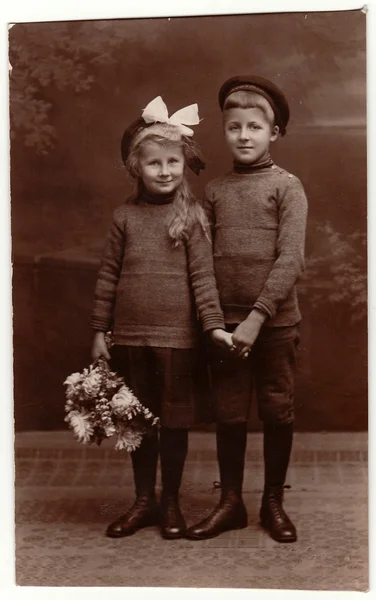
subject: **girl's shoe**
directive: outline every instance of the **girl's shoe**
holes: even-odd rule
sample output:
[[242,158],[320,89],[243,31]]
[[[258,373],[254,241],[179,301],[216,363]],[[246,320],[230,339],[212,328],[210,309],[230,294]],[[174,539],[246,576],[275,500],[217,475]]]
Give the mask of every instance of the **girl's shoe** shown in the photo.
[[180,509],[178,498],[178,494],[162,494],[160,507],[161,515],[161,534],[164,539],[178,539],[184,537],[186,526],[185,521]]

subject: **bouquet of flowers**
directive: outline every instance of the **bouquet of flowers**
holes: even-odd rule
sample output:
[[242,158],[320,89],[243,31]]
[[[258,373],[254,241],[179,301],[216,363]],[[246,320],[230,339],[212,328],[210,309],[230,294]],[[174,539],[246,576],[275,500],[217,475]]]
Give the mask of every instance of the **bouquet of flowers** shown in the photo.
[[111,371],[107,361],[103,358],[99,358],[81,373],[73,373],[64,381],[66,398],[65,410],[66,414],[65,420],[73,431],[78,441],[85,444],[96,442],[99,446],[103,439],[117,435],[116,450],[126,449],[129,453],[140,446],[143,437],[153,427],[158,425],[159,420],[148,409],[143,406],[126,385],[123,378]]

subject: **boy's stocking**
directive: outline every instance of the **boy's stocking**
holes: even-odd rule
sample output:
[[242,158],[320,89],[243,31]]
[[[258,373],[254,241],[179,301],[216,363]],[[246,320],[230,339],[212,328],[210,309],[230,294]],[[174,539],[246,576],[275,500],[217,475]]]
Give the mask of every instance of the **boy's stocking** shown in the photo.
[[221,483],[221,497],[219,503],[209,516],[187,530],[186,535],[189,539],[200,540],[212,538],[228,530],[243,528],[247,526],[247,513],[241,496],[242,490],[247,433],[247,422],[232,424],[221,423],[217,425],[217,454]]
[[282,505],[283,501],[283,488],[289,463],[292,445],[293,435],[293,424],[285,425],[264,425],[264,452],[265,484],[260,514],[260,520],[262,525],[270,534],[272,538],[279,542],[295,542],[297,538],[295,527],[284,510]]
[[231,491],[241,497],[244,473],[244,466],[247,436],[247,422],[242,422],[234,424],[220,423],[217,426],[216,438],[217,444],[217,456],[220,475],[220,480],[222,491]]
[[288,467],[291,453],[293,438],[293,423],[285,425],[264,425],[264,459],[265,487],[278,487],[282,488],[285,482]]

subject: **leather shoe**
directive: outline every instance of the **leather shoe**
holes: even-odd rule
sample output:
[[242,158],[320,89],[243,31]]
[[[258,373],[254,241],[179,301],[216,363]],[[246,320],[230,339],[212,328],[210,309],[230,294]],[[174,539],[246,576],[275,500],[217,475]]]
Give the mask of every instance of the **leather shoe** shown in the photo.
[[125,537],[133,534],[137,531],[142,528],[159,524],[160,520],[158,506],[155,499],[147,496],[143,496],[137,498],[134,504],[127,513],[119,518],[108,526],[106,533],[108,537],[116,538]]
[[164,539],[178,539],[183,537],[186,529],[186,524],[183,516],[181,512],[178,500],[178,494],[168,495],[162,494],[161,503],[161,534]]
[[295,542],[297,539],[296,529],[288,516],[283,509],[282,505],[283,497],[283,492],[282,488],[271,488],[264,491],[264,492],[260,514],[260,523],[270,534],[273,539],[280,543],[284,543]]
[[210,515],[197,524],[187,529],[185,533],[185,537],[192,540],[202,540],[215,537],[226,531],[230,530],[241,529],[247,527],[248,519],[246,509],[242,500],[238,495],[233,492],[224,491],[220,502]]

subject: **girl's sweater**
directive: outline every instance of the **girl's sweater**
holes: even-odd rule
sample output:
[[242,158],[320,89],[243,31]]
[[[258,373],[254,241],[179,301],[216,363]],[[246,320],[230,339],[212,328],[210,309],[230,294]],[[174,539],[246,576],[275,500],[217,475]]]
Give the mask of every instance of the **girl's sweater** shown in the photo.
[[174,248],[166,223],[172,198],[167,198],[163,204],[156,204],[156,200],[144,194],[136,203],[125,203],[116,209],[100,266],[95,293],[95,302],[91,320],[92,328],[98,331],[106,331],[113,328],[115,344],[135,346],[148,346],[182,348],[190,348],[197,344],[198,324],[196,305],[205,331],[217,328],[224,328],[224,322],[215,281],[211,243],[199,225],[195,226],[186,242]]
[[268,315],[265,326],[286,326],[296,324],[301,318],[299,310],[295,285],[304,267],[304,252],[307,210],[307,199],[300,180],[273,164],[267,167],[248,172],[232,172],[210,182],[206,189],[205,206],[213,228],[214,259],[215,271],[221,303],[227,323],[240,323],[254,307]]

